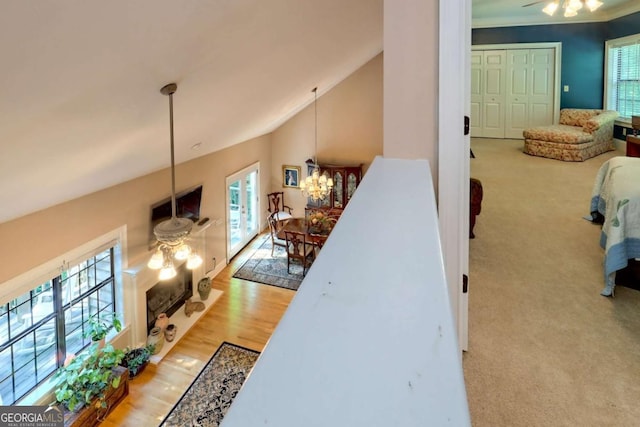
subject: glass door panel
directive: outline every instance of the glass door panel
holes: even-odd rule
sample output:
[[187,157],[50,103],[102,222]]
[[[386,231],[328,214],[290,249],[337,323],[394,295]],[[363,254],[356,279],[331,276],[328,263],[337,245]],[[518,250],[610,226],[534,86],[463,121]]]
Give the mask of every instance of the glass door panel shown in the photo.
[[257,206],[257,194],[256,190],[257,176],[257,171],[254,171],[246,176],[245,189],[246,193],[245,222],[245,235],[255,235],[258,229]]
[[228,238],[230,241],[230,245],[232,248],[237,246],[242,240],[241,219],[241,209],[240,211],[241,202],[240,198],[241,192],[241,180],[235,180],[228,187],[228,206],[229,228],[229,234]]
[[333,190],[334,194],[334,201],[333,206],[337,208],[343,208],[343,179],[342,172],[336,171],[333,178],[334,184]]
[[229,260],[234,256],[252,239],[258,234],[259,226],[259,205],[258,201],[259,187],[259,162],[228,177],[227,178],[227,260]]
[[[321,199],[320,203],[321,207],[327,207],[327,208],[331,206],[331,192],[328,196],[323,199]],[[326,171],[323,171],[322,174],[327,180],[331,178],[330,173]]]
[[347,201],[350,200],[354,193],[357,186],[357,179],[355,174],[350,172],[347,178]]

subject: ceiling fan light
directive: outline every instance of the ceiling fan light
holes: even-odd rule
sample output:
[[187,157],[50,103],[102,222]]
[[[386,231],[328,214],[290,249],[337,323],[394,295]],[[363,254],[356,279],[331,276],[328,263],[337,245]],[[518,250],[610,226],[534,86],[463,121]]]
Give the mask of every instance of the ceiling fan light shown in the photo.
[[558,8],[558,3],[556,2],[550,2],[552,3],[548,3],[542,10],[542,11],[552,17]]
[[153,255],[150,259],[147,265],[149,269],[157,270],[161,268],[164,264],[164,259],[162,251],[159,248]]
[[168,280],[175,277],[177,273],[172,263],[167,263],[160,271],[159,276],[159,280],[164,281],[164,280]]
[[202,259],[197,253],[193,252],[189,257],[186,265],[187,269],[192,270],[199,267],[201,265],[202,265],[203,260]]
[[577,11],[571,8],[572,7],[568,7],[565,9],[564,16],[565,17],[573,17],[577,15]]
[[590,11],[593,12],[603,5],[603,2],[602,2],[598,0],[586,0],[585,4]]
[[581,9],[583,5],[581,0],[569,0],[567,8],[568,10],[569,8],[576,12]]
[[175,251],[174,256],[176,260],[182,261],[188,258],[191,252],[191,249],[189,245],[185,243],[182,243]]

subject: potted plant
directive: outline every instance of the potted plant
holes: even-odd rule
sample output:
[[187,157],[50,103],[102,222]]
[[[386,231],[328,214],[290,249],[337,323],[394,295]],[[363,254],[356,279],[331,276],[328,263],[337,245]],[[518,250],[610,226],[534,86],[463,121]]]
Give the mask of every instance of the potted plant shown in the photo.
[[97,343],[93,343],[88,349],[72,359],[64,366],[59,369],[54,376],[56,386],[55,393],[56,402],[62,405],[70,411],[78,411],[84,407],[107,408],[106,397],[110,389],[117,389],[121,382],[121,377],[118,371],[121,362],[124,356],[124,350],[116,349],[110,344],[100,348]]
[[130,347],[126,349],[121,365],[125,367],[129,370],[129,378],[132,379],[142,372],[149,362],[150,357],[154,351],[155,345],[151,344],[146,346],[131,349]]
[[102,342],[101,345],[104,346],[104,341],[108,333],[113,329],[120,333],[122,325],[115,312],[110,315],[110,319],[100,317],[98,312],[88,319],[88,328],[83,335],[86,337],[91,337],[92,341],[97,342]]

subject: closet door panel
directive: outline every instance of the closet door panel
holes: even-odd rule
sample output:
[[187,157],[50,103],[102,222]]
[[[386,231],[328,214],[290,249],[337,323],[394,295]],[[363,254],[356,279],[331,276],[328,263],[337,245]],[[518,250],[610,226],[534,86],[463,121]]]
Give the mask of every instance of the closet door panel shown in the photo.
[[505,138],[523,139],[522,132],[528,125],[529,91],[530,67],[530,57],[528,48],[521,50],[507,50],[507,57],[506,105],[505,128]]
[[548,125],[553,123],[554,91],[555,54],[554,49],[532,49],[530,54],[532,66],[531,68],[530,111],[530,126]]
[[483,51],[472,51],[471,58],[471,90],[470,129],[471,137],[482,137],[482,115],[483,93]]
[[529,127],[544,126],[552,124],[553,120],[553,114],[552,107],[547,103],[543,103],[537,104],[532,102],[529,107]]
[[503,49],[495,51],[484,51],[484,79],[483,102],[484,106],[482,115],[483,117],[482,135],[486,137],[504,138],[505,99],[506,53]]

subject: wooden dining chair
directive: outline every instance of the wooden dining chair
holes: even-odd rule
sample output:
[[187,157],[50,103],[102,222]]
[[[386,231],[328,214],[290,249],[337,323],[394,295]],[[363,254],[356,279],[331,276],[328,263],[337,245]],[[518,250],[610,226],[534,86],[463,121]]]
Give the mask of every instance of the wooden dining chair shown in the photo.
[[278,227],[278,220],[275,218],[276,214],[275,212],[268,216],[268,221],[272,246],[271,256],[273,257],[275,247],[278,246],[282,247],[286,249],[287,245],[286,240],[283,240],[277,237]]
[[267,194],[268,202],[268,212],[275,215],[276,220],[282,220],[292,218],[291,209],[290,207],[284,204],[284,192],[273,192]]
[[292,231],[285,231],[287,250],[287,272],[290,273],[290,265],[292,261],[298,261],[302,264],[303,270],[303,276],[305,276],[307,268],[311,265],[315,256],[314,246],[306,242],[306,234]]

